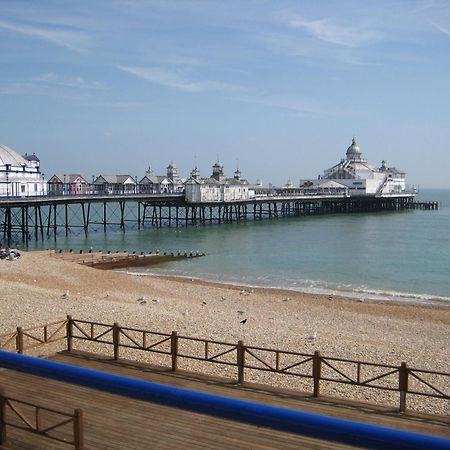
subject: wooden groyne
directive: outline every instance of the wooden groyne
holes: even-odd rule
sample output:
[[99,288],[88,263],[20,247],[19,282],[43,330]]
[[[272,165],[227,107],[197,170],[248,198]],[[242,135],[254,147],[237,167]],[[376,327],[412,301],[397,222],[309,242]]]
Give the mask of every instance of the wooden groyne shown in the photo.
[[412,209],[432,210],[438,210],[439,208],[439,203],[434,201],[428,201],[424,202],[412,202],[409,204],[409,208]]
[[157,252],[139,253],[135,252],[130,253],[126,251],[122,252],[117,251],[113,252],[109,251],[105,252],[102,251],[94,252],[90,249],[87,253],[82,250],[78,252],[59,250],[53,254],[59,258],[80,264],[104,270],[133,267],[145,267],[158,265],[163,263],[182,259],[199,257],[206,255],[204,253],[182,252],[170,253],[166,252],[161,253]]

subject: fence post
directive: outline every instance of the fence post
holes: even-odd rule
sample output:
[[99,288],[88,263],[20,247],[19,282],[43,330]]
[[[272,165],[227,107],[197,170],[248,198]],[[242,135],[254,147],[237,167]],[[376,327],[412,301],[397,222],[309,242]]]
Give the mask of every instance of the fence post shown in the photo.
[[172,371],[176,371],[177,369],[177,365],[178,345],[178,336],[176,331],[172,331],[171,338],[171,351],[172,367]]
[[406,410],[406,396],[408,389],[408,370],[406,362],[402,362],[399,371],[399,380],[400,402],[400,407],[399,412],[403,414]]
[[116,321],[113,326],[113,338],[114,356],[114,360],[118,360],[119,358],[120,337],[120,329],[119,325]]
[[23,331],[22,327],[17,327],[16,346],[17,353],[22,354],[23,354],[24,349],[23,336]]
[[245,361],[245,349],[244,344],[242,340],[239,340],[237,346],[237,355],[238,377],[238,383],[240,384],[244,383],[244,379],[245,379],[244,375]]
[[5,392],[3,388],[0,388],[0,445],[2,445],[6,444],[6,405]]
[[319,351],[315,351],[313,357],[313,380],[314,388],[313,395],[314,397],[318,397],[320,392],[319,381],[320,383],[321,373],[321,358],[320,353]]
[[72,318],[69,314],[67,317],[66,333],[67,337],[67,349],[70,353],[72,351],[73,331],[73,325]]
[[83,450],[84,446],[83,415],[81,408],[74,411],[73,421],[73,425],[74,443],[75,450]]

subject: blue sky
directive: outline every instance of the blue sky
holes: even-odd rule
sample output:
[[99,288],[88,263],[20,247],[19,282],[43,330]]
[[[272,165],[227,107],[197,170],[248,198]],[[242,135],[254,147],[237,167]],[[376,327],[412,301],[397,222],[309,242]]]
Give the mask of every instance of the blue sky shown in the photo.
[[238,164],[245,178],[278,184],[313,177],[340,160],[355,134],[364,156],[378,166],[382,159],[407,172],[408,183],[425,187],[450,187],[450,0],[359,1],[217,0],[16,1],[0,0],[0,141],[21,153],[37,152],[44,173],[82,173],[89,178],[100,173],[127,173],[141,177],[149,165],[160,175],[171,160],[176,163],[181,174],[186,177],[196,162],[203,176],[210,175],[212,164],[219,158],[230,176]]

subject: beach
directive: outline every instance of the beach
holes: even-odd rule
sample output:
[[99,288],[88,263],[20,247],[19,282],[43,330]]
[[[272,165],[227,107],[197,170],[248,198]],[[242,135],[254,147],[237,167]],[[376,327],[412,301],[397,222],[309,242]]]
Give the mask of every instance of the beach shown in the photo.
[[[0,334],[13,330],[18,326],[25,328],[61,319],[71,314],[74,318],[133,327],[166,333],[175,330],[182,335],[235,343],[240,340],[249,345],[307,353],[319,350],[322,355],[377,363],[398,365],[403,361],[413,368],[445,372],[450,372],[449,352],[450,344],[450,308],[447,304],[429,306],[377,301],[361,301],[334,296],[314,295],[282,290],[225,285],[184,278],[129,275],[125,272],[100,270],[57,258],[52,251],[23,252],[21,257],[13,261],[0,260],[0,276],[2,304],[0,315]],[[394,404],[398,399],[398,393],[386,394],[382,391],[367,389],[358,392],[355,388],[334,384],[325,389],[324,393],[377,402],[386,399]],[[423,411],[449,415],[448,403],[410,396],[409,406]],[[263,373],[248,377],[249,381],[271,382],[271,375]],[[287,388],[298,388],[292,376],[275,382]],[[180,365],[183,369],[196,370],[195,361],[187,360]],[[70,291],[67,298],[61,298],[66,291]],[[211,373],[215,373],[216,367],[211,367]]]

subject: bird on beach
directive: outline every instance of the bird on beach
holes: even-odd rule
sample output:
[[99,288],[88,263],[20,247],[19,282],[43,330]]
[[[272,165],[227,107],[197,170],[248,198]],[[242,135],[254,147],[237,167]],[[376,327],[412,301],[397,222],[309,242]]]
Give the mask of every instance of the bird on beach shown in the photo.
[[317,337],[317,333],[315,331],[314,333],[306,338],[309,341],[315,341]]
[[240,321],[241,324],[245,324],[247,322],[247,318],[244,319]]
[[245,311],[238,310],[237,313],[242,315],[244,312]]
[[206,301],[202,301],[202,305],[204,306],[208,304],[207,303]]
[[225,296],[221,296],[221,301],[222,301],[226,300]]
[[141,302],[140,300],[140,305],[143,305],[147,303],[147,301],[146,300],[142,300]]
[[135,301],[139,302],[144,301],[146,300],[145,296],[143,296],[139,298]]
[[154,303],[158,303],[161,301],[158,299],[152,299],[152,302]]
[[69,290],[68,290],[63,294],[61,296],[62,299],[66,299],[69,298]]

